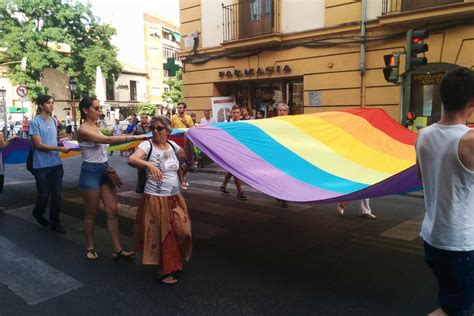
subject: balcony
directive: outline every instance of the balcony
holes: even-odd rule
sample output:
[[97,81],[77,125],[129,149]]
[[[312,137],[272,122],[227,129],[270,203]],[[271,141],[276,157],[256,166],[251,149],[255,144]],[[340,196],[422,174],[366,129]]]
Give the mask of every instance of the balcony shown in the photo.
[[267,43],[269,44],[281,41],[279,30],[279,23],[278,19],[279,13],[279,0],[242,0],[240,2],[228,5],[222,5],[223,23],[223,45],[229,47],[234,47],[231,43],[239,42],[235,47],[242,47],[242,45],[247,48],[257,41],[259,45]]
[[451,4],[456,3],[460,3],[465,2],[462,0],[383,0],[382,7],[382,15],[385,15],[395,13],[399,13],[428,8],[431,8]]

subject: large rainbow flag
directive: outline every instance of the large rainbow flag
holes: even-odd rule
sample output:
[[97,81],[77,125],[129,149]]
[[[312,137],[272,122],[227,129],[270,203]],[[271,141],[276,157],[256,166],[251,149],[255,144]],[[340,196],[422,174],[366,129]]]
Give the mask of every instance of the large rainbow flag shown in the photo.
[[194,144],[218,164],[248,184],[262,192],[287,201],[321,203],[345,200],[353,200],[402,193],[422,189],[417,175],[414,143],[416,134],[400,125],[381,109],[351,109],[314,114],[287,116],[261,120],[254,120],[215,124],[210,126],[190,129],[187,134]]

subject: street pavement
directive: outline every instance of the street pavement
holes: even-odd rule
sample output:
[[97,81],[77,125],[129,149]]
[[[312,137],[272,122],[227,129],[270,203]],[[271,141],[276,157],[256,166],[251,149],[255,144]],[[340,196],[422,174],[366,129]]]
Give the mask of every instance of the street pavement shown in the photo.
[[[337,215],[334,205],[310,205],[290,203],[288,208],[283,208],[273,199],[245,185],[244,189],[249,201],[236,200],[233,183],[229,184],[230,195],[217,191],[225,172],[216,166],[198,170],[188,176],[190,187],[184,193],[192,220],[194,244],[193,255],[177,285],[167,286],[152,279],[155,267],[141,265],[139,260],[113,262],[104,213],[97,217],[96,248],[102,257],[97,261],[86,261],[83,231],[83,202],[77,187],[81,158],[64,159],[65,169],[62,222],[68,233],[61,235],[39,226],[30,216],[36,196],[34,180],[23,165],[6,166],[4,197],[5,212],[0,213],[0,315],[81,315],[88,314],[147,315],[151,314],[212,315],[423,315],[437,307],[437,293],[435,281],[423,260],[423,246],[418,234],[423,213],[423,199],[411,196],[392,196],[371,200],[376,220],[361,219],[358,215],[358,203],[350,203],[343,217]],[[116,168],[124,181],[124,186],[119,189],[119,216],[121,239],[125,247],[130,246],[138,196],[133,192],[137,171],[126,165],[126,158],[115,154],[109,161]]]

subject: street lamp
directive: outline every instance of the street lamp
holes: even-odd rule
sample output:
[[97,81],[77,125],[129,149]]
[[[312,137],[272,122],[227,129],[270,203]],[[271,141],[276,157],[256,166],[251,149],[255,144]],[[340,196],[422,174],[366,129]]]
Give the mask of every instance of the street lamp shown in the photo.
[[72,116],[74,127],[74,135],[76,135],[77,129],[76,115],[75,100],[75,93],[77,89],[77,80],[74,78],[70,78],[69,83],[69,87],[71,92],[72,100]]

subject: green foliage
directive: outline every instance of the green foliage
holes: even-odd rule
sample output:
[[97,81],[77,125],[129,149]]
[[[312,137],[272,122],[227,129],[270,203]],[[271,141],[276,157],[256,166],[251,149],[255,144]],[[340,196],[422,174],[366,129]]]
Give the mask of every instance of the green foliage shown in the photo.
[[113,132],[111,130],[107,129],[101,129],[101,133],[106,136],[112,136],[113,134]]
[[173,101],[171,103],[176,105],[178,103],[182,101],[183,101],[183,94],[182,89],[183,85],[182,78],[182,70],[178,70],[180,71],[177,71],[176,76],[164,81],[165,84],[169,86],[169,90],[163,93],[163,100],[168,100],[169,98]]
[[150,116],[154,116],[156,112],[156,105],[147,102],[143,102],[138,104],[138,114],[140,115],[144,113]]
[[118,77],[121,67],[116,58],[117,50],[111,43],[111,38],[115,33],[115,29],[108,25],[100,24],[91,11],[90,5],[86,6],[77,1],[69,2],[58,0],[1,0],[0,5],[0,47],[7,49],[0,58],[0,62],[16,61],[26,56],[28,61],[26,70],[22,70],[19,64],[11,65],[11,80],[17,84],[25,84],[31,91],[30,96],[33,100],[35,96],[48,92],[41,83],[42,73],[45,68],[55,68],[59,71],[77,77],[78,85],[78,93],[88,92],[94,88],[96,66],[101,66],[106,78]]

